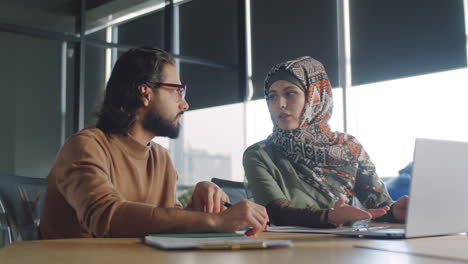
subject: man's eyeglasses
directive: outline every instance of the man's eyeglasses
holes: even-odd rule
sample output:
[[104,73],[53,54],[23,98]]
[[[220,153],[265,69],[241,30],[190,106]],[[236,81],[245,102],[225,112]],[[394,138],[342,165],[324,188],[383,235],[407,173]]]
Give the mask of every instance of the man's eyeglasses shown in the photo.
[[169,88],[163,86],[175,87],[179,97],[178,99],[181,100],[185,98],[185,97],[187,86],[186,84],[175,84],[169,83],[155,82],[151,82],[147,84],[149,84],[154,88]]

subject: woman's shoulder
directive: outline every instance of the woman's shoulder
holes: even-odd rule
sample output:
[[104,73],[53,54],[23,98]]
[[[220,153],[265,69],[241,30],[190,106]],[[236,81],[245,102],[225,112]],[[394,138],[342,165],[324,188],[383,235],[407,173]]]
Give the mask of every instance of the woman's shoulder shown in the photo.
[[272,146],[267,140],[262,140],[248,147],[244,152],[244,156],[249,155],[254,155],[267,152],[271,152]]
[[273,162],[278,159],[278,151],[275,151],[275,147],[272,143],[267,140],[263,140],[263,141],[258,142],[248,147],[244,152],[243,158],[244,162],[250,162],[255,160],[264,162],[268,163]]

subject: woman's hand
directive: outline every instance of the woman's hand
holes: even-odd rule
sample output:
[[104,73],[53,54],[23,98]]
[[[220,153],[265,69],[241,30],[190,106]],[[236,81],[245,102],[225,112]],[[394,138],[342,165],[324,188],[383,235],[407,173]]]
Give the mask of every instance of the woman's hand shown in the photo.
[[367,219],[374,219],[382,216],[386,214],[390,207],[386,206],[381,208],[364,210],[346,204],[346,197],[340,193],[339,198],[334,207],[330,212],[328,216],[328,222],[332,224],[339,225],[352,221],[355,221]]
[[197,183],[193,192],[192,197],[186,209],[192,209],[198,211],[209,213],[218,213],[223,211],[227,209],[223,205],[223,201],[229,202],[229,198],[224,191],[215,184],[207,181]]

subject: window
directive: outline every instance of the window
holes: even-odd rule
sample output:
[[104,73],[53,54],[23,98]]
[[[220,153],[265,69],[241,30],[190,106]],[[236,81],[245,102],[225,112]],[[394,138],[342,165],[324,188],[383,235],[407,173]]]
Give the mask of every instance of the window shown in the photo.
[[352,87],[348,92],[348,125],[350,134],[354,135],[363,145],[370,155],[371,160],[375,163],[379,176],[384,177],[398,175],[398,171],[406,166],[413,158],[414,141],[416,137],[457,140],[468,141],[468,124],[465,120],[468,112],[468,105],[465,100],[468,96],[468,68],[457,70],[449,71]]
[[243,103],[234,104],[190,111],[184,115],[183,132],[183,144],[184,154],[175,159],[176,164],[183,164],[182,170],[179,167],[179,172],[182,176],[179,181],[180,184],[189,185],[205,180],[209,181],[214,177],[237,181],[243,181],[242,157],[244,149],[244,110]]
[[[213,0],[174,1],[173,13],[164,13],[165,1],[149,1],[144,9],[132,4],[115,6],[109,0],[86,6],[87,30],[83,73],[76,63],[79,57],[74,56],[73,46],[83,40],[75,36],[76,9],[68,3],[40,7],[30,1],[24,8],[10,0],[0,4],[0,39],[4,45],[1,84],[8,89],[2,89],[3,120],[14,125],[4,130],[2,136],[1,168],[4,172],[41,177],[45,176],[60,145],[79,125],[91,125],[101,96],[110,64],[110,49],[121,53],[131,46],[150,45],[168,46],[177,55],[181,79],[189,85],[187,97],[191,110],[185,114],[181,136],[177,141],[159,137],[154,140],[170,150],[182,184],[189,185],[216,177],[239,181],[243,180],[242,155],[246,147],[267,137],[273,128],[262,90],[264,76],[272,65],[286,59],[309,55],[323,62],[335,87],[344,86],[347,105],[343,105],[343,88],[334,88],[334,111],[330,123],[332,130],[343,131],[345,119],[349,132],[361,141],[376,165],[380,176],[393,176],[412,159],[414,139],[420,137],[468,140],[468,129],[463,121],[467,108],[468,70],[466,66],[467,1],[458,0],[448,1],[424,0],[386,2],[370,0],[352,1],[346,0],[350,31],[343,32],[337,16],[342,2],[325,0],[299,1],[285,5],[281,0],[259,0],[249,1],[252,38],[251,47],[243,47],[243,0],[224,2]],[[253,84],[253,101],[244,102],[244,48],[252,51],[250,80]],[[101,18],[110,18],[107,14],[118,14],[127,19],[114,19],[112,23],[102,23]],[[339,58],[343,50],[343,35],[351,36],[347,41],[350,52]],[[80,103],[74,103],[75,90],[81,93]],[[337,83],[339,78],[352,81],[345,84]],[[34,78],[34,86],[23,82]],[[40,126],[42,120],[48,120],[47,126]]]

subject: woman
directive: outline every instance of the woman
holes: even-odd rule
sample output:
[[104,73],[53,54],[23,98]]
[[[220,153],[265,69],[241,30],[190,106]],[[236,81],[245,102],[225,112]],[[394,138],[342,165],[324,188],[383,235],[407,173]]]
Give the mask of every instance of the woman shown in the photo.
[[[302,57],[295,60],[283,62],[273,67],[268,74],[265,81],[265,95],[272,120],[274,124],[273,133],[265,140],[252,145],[245,151],[243,161],[246,176],[256,202],[266,206],[271,221],[276,225],[294,225],[316,227],[327,227],[340,225],[352,221],[367,219],[376,219],[388,221],[404,221],[407,197],[395,202],[390,198],[383,183],[377,176],[375,168],[368,155],[359,142],[352,136],[344,133],[332,132],[328,123],[332,114],[333,102],[330,82],[322,64],[311,57]],[[367,209],[362,210],[354,205],[354,201],[359,202]]]

